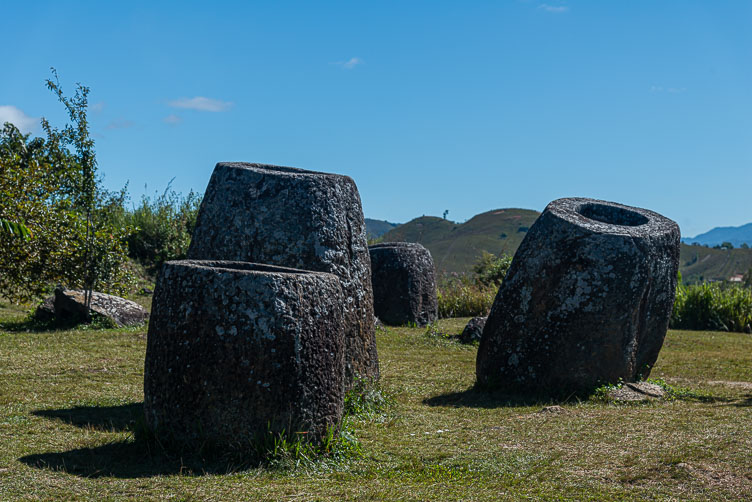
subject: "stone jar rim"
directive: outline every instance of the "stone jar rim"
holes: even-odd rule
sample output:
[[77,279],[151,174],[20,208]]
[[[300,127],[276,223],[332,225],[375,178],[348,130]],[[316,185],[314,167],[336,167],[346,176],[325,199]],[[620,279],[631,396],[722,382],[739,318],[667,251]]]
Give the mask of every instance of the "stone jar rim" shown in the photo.
[[425,249],[425,247],[419,243],[398,241],[396,242],[389,242],[379,243],[368,246],[369,250],[386,249],[393,248],[397,249],[402,248]]
[[261,275],[274,274],[288,276],[300,276],[307,275],[324,277],[338,281],[338,277],[330,273],[315,271],[272,265],[251,262],[220,260],[174,260],[165,262],[165,265],[172,267],[176,266],[209,271],[229,272],[241,275]]
[[257,172],[261,174],[270,174],[293,177],[300,176],[309,176],[333,178],[345,178],[350,179],[349,176],[332,173],[322,172],[309,170],[293,167],[259,163],[243,162],[218,162],[215,167],[216,170],[221,167],[239,169],[243,169]]
[[673,221],[658,213],[645,209],[603,200],[577,197],[557,199],[548,204],[544,211],[580,228],[598,234],[628,235],[633,237],[649,235],[665,234],[678,231],[678,225]]

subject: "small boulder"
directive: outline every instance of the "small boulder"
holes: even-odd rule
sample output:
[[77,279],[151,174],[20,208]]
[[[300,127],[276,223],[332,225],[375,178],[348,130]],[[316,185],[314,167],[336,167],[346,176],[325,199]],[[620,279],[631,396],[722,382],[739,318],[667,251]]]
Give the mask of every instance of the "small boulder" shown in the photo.
[[54,299],[55,299],[54,295],[46,298],[43,301],[35,310],[33,316],[35,320],[41,322],[45,323],[53,321],[55,317]]
[[[88,310],[85,304],[85,292],[81,290],[70,290],[58,287],[55,291],[53,303],[55,318],[60,322],[66,322],[73,323],[90,321],[93,313],[110,321],[119,327],[140,325],[148,320],[149,314],[147,310],[137,303],[123,298],[98,292],[92,292],[91,304]],[[43,305],[45,309],[50,299],[46,299]]]
[[459,337],[461,343],[467,344],[480,341],[483,330],[488,316],[477,316],[470,320],[465,327]]

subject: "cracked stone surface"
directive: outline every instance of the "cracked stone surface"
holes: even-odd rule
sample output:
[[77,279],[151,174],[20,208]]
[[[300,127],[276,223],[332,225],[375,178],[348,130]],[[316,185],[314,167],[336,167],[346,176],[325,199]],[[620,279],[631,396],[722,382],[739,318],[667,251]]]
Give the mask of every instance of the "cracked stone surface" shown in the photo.
[[371,268],[360,196],[353,180],[347,176],[309,171],[294,168],[246,163],[218,163],[213,172],[199,211],[197,223],[187,255],[189,259],[246,261],[330,273],[340,278],[344,295],[344,307],[346,343],[346,373],[348,383],[355,377],[378,378],[379,370],[375,338]]
[[400,325],[415,323],[420,326],[424,326],[438,319],[438,305],[434,264],[430,252],[421,244],[404,242],[392,242],[373,245],[369,247],[372,270],[372,280],[374,296],[374,311],[381,321],[390,325]]
[[144,406],[147,425],[168,442],[196,448],[204,444],[224,450],[241,450],[266,431],[307,432],[311,438],[321,438],[328,427],[337,427],[342,417],[344,402],[344,364],[343,295],[339,279],[331,274],[241,262],[184,260],[168,262],[163,266],[157,280],[147,338],[144,384]]
[[477,382],[481,385],[517,392],[529,391],[556,394],[590,389],[604,383],[631,382],[648,376],[664,340],[674,300],[679,262],[679,227],[675,222],[651,211],[610,202],[581,198],[566,198],[551,202],[528,232],[515,255],[509,271],[496,297],[483,332],[476,363]]

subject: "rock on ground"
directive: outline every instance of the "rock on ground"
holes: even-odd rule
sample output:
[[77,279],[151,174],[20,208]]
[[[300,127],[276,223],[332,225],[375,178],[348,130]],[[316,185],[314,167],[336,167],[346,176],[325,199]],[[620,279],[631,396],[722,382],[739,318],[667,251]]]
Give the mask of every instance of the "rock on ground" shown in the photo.
[[621,387],[614,389],[609,392],[609,397],[615,401],[634,402],[648,401],[652,399],[659,399],[664,397],[666,393],[664,389],[659,385],[646,382],[628,382]]
[[205,444],[223,451],[248,449],[259,436],[269,432],[306,433],[306,438],[320,440],[329,427],[337,427],[342,417],[344,402],[344,363],[343,296],[339,279],[335,275],[242,262],[201,261],[168,261],[163,267],[157,280],[148,332],[144,382],[146,424],[169,443],[196,449]]
[[465,327],[459,337],[460,342],[467,344],[480,341],[483,330],[487,320],[487,316],[477,316],[470,320]]
[[331,273],[341,279],[344,296],[346,344],[346,365],[347,381],[351,382],[355,376],[378,379],[379,370],[375,339],[371,269],[360,197],[354,181],[347,176],[307,171],[294,168],[245,163],[218,163],[215,168],[199,211],[196,228],[188,252],[189,259],[246,261]]
[[148,311],[138,303],[119,297],[93,291],[89,310],[85,304],[85,292],[81,290],[70,290],[62,288],[56,288],[54,296],[47,298],[37,310],[35,316],[39,320],[48,321],[54,319],[63,323],[71,323],[90,322],[92,313],[108,320],[118,327],[139,325],[147,321],[149,317]]
[[632,382],[648,375],[657,358],[667,330],[674,299],[679,261],[679,228],[676,223],[652,211],[594,199],[570,198],[551,202],[531,228],[516,253],[508,273],[497,295],[484,329],[477,357],[477,380],[480,385],[518,391],[558,394],[589,390],[603,383]]
[[438,305],[434,264],[429,251],[420,244],[404,242],[379,243],[369,247],[371,262],[375,313],[385,324],[400,325],[415,323],[420,326],[424,326],[438,319]]

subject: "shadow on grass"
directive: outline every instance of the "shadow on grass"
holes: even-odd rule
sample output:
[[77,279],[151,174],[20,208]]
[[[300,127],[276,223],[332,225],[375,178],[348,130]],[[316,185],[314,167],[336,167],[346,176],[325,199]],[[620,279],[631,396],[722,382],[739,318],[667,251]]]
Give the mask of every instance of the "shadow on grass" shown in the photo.
[[82,323],[71,320],[60,321],[56,320],[43,320],[37,319],[32,316],[27,316],[19,319],[6,320],[0,321],[0,331],[5,331],[13,333],[32,333],[60,331],[68,331],[80,327]]
[[752,394],[745,394],[740,401],[734,403],[734,406],[741,407],[752,407]]
[[478,388],[474,386],[463,391],[448,393],[424,399],[423,404],[434,407],[456,407],[491,408],[518,407],[540,405],[562,404],[570,400],[573,396],[565,397],[561,399],[557,399],[549,396],[533,395],[514,395],[498,391],[490,391]]
[[174,474],[198,475],[230,473],[256,465],[248,459],[236,457],[205,456],[192,454],[182,456],[167,450],[146,431],[143,418],[143,402],[119,406],[83,406],[66,409],[36,410],[33,415],[59,420],[80,427],[109,432],[132,432],[134,439],[110,443],[92,448],[83,448],[62,452],[51,452],[24,456],[18,460],[32,467],[64,472],[83,477],[94,477],[138,478]]
[[207,472],[199,469],[198,462],[193,468],[180,459],[168,457],[156,447],[143,440],[116,442],[92,448],[84,448],[61,452],[34,454],[22,457],[19,461],[31,467],[61,471],[87,478],[109,477],[124,478],[138,478],[172,474],[190,474]]
[[66,409],[57,409],[37,410],[31,413],[37,416],[61,420],[72,425],[84,428],[92,428],[103,431],[112,431],[116,432],[134,430],[135,425],[143,421],[143,402],[117,406],[82,406]]

